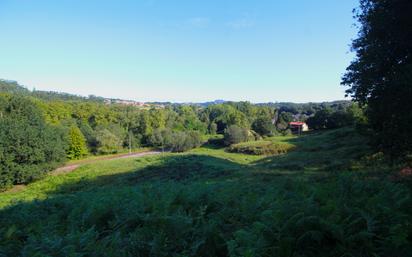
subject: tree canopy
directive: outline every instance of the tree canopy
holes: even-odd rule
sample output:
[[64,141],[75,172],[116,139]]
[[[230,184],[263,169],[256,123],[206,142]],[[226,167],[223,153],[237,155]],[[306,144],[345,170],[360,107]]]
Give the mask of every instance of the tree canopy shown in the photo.
[[379,149],[393,156],[412,150],[412,131],[410,126],[412,122],[412,23],[411,15],[412,11],[412,1],[408,0],[360,0],[360,7],[355,13],[360,25],[358,38],[353,41],[352,47],[356,54],[356,58],[349,66],[341,84],[348,86],[347,94],[367,108],[367,115],[370,127],[373,132],[373,137]]

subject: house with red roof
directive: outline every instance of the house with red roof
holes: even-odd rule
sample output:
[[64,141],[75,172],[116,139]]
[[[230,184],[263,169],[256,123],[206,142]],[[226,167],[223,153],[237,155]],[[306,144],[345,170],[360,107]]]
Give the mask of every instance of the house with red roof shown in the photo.
[[289,125],[290,130],[291,128],[292,133],[296,133],[300,134],[302,132],[309,131],[309,129],[308,125],[304,122],[290,122]]

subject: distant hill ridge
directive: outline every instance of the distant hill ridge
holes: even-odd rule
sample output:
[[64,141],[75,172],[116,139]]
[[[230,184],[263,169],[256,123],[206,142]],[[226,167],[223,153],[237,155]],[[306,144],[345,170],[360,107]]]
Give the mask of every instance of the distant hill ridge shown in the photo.
[[[35,90],[31,91],[17,82],[12,80],[0,79],[0,93],[20,94],[33,96],[44,100],[81,101],[90,101],[104,103],[111,103],[132,102],[139,103],[138,101],[112,98],[107,98],[93,95],[85,96],[77,95],[63,92]],[[337,101],[325,102],[317,103],[313,102],[305,103],[281,102],[255,103],[259,106],[268,106],[287,111],[295,112],[293,110],[305,109],[314,106],[318,106],[320,105],[332,107],[338,105],[349,105],[351,101],[347,100],[339,100]],[[197,105],[203,107],[207,107],[212,105],[228,103],[234,101],[229,101],[218,99],[218,100],[203,102],[188,102],[184,103],[162,102],[146,102],[147,105],[160,105],[164,106],[175,105]]]

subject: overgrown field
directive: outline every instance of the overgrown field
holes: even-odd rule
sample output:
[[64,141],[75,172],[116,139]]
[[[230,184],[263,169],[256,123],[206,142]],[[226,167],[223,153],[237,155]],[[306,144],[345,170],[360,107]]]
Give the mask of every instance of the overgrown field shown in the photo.
[[288,153],[297,147],[293,143],[286,142],[292,138],[288,137],[275,137],[269,138],[262,140],[245,142],[232,145],[228,147],[228,151],[236,153],[240,153],[256,155],[276,155]]
[[295,146],[294,150],[286,154],[274,156],[261,156],[230,153],[225,149],[212,146],[205,146],[184,154],[167,154],[142,158],[107,161],[82,166],[74,172],[58,176],[51,176],[27,186],[22,192],[0,194],[0,256],[317,256],[410,256],[412,249],[412,203],[409,185],[392,182],[389,177],[382,175],[390,171],[377,166],[370,166],[366,158],[360,158],[369,154],[365,141],[351,129],[342,129],[299,137],[284,138],[287,143]]

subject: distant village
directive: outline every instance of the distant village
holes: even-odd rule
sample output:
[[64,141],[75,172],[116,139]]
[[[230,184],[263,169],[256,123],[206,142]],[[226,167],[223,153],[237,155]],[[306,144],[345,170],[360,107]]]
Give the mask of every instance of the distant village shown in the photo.
[[143,108],[164,108],[165,106],[161,104],[156,104],[141,102],[136,101],[132,100],[114,99],[106,99],[108,98],[104,99],[104,103],[107,105],[115,104],[127,106],[131,106]]

